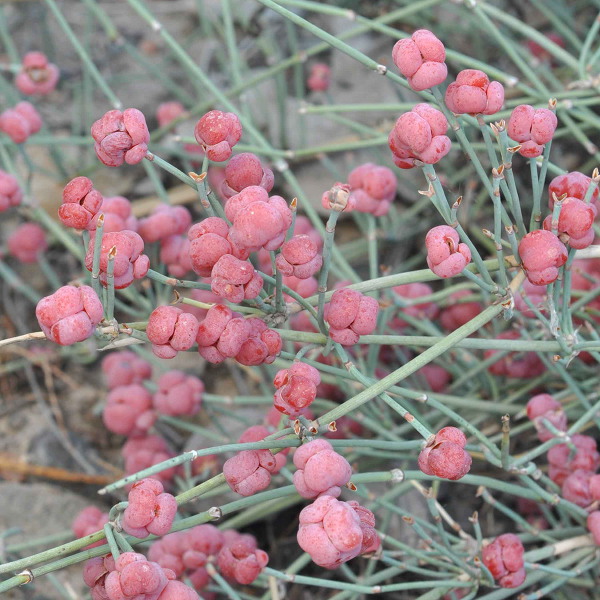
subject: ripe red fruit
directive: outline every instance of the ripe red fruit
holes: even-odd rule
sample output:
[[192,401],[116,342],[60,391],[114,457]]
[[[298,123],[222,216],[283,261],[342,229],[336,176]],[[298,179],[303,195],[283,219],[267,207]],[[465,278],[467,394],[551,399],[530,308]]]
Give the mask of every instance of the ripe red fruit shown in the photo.
[[[82,538],[102,530],[104,525],[109,522],[109,514],[101,511],[97,506],[88,506],[79,512],[71,524],[71,528],[76,538]],[[104,544],[104,540],[99,541],[89,545],[87,548],[97,547]]]
[[388,144],[393,155],[394,162],[399,168],[406,169],[414,167],[414,161],[418,160],[427,164],[436,164],[450,151],[451,141],[445,134],[448,127],[448,123],[443,113],[427,104],[422,103],[414,106],[412,110],[401,115],[396,122],[388,138]]
[[145,118],[142,112],[134,108],[129,108],[124,111],[112,110],[106,113],[92,125],[91,133],[95,143],[95,151],[100,161],[107,166],[120,166],[125,162],[132,165],[141,162],[147,154],[150,137]]
[[[526,352],[522,353],[514,352],[509,352],[488,367],[489,372],[495,375],[508,377],[523,378],[528,378],[535,377],[542,374],[545,370],[545,366],[539,357],[535,352]],[[521,339],[520,333],[515,330],[510,330],[502,332],[498,335],[498,339]],[[484,354],[485,361],[499,352],[496,350],[486,350]]]
[[311,67],[309,75],[307,79],[307,86],[310,91],[316,92],[328,90],[331,82],[331,69],[326,63],[314,63]]
[[114,388],[108,395],[103,414],[103,421],[106,427],[114,433],[127,436],[139,436],[146,433],[154,423],[156,415],[152,407],[152,398],[150,392],[143,386],[139,384],[131,384]]
[[9,136],[14,143],[19,144],[24,143],[32,135],[38,132],[42,126],[42,121],[41,117],[33,105],[27,101],[23,101],[11,108],[7,109],[0,114],[0,131]]
[[[116,247],[116,255],[114,261],[114,283],[115,289],[122,289],[129,286],[135,279],[139,279],[145,276],[149,268],[149,257],[143,253],[144,249],[144,243],[141,237],[136,232],[126,230],[104,234],[102,238],[100,256],[100,282],[107,287],[108,255],[113,246]],[[85,259],[85,266],[91,273],[93,265],[93,260],[95,236],[95,231],[91,236]]]
[[[256,425],[250,427],[244,431],[237,441],[240,443],[248,443],[262,441],[273,432],[263,425]],[[285,448],[273,455],[268,449],[255,451],[260,455],[264,453],[274,456],[276,464],[274,469],[270,472],[273,474],[277,474],[286,464],[290,448]],[[264,459],[264,462],[269,462],[271,459],[267,454]]]
[[518,105],[513,110],[507,124],[507,132],[510,137],[521,145],[519,152],[522,156],[529,158],[533,158],[541,155],[544,150],[544,145],[552,140],[557,124],[557,119],[555,113],[548,109],[536,109],[529,105]]
[[[574,171],[556,177],[549,183],[549,208],[552,209],[554,205],[554,196],[559,197],[565,195],[568,197],[574,197],[583,200],[592,181],[591,178],[580,172]],[[590,201],[595,204],[597,208],[600,208],[599,199],[600,189],[596,188],[593,193]]]
[[251,153],[241,153],[231,158],[224,171],[224,178],[220,188],[222,195],[227,199],[237,194],[247,187],[254,186],[259,186],[265,189],[266,192],[270,192],[274,184],[274,176],[272,170],[262,166],[260,159],[255,155]]
[[147,478],[134,483],[128,495],[128,504],[121,518],[121,525],[124,531],[130,535],[142,539],[151,534],[161,536],[167,534],[171,528],[177,511],[177,502],[174,496],[165,492],[162,483],[155,479]]
[[334,292],[329,303],[325,306],[325,320],[329,325],[329,335],[334,341],[346,346],[355,345],[359,340],[361,335],[367,335],[373,332],[376,328],[379,305],[376,299],[362,294],[354,290],[344,288]]
[[[562,202],[562,206],[558,221],[558,225],[557,229],[561,240],[572,248],[581,249],[588,247],[594,240],[595,233],[593,229],[593,225],[597,210],[595,205],[586,203],[584,201],[574,197],[567,197]],[[543,222],[544,230],[552,231],[552,215],[548,215]]]
[[461,242],[458,234],[454,228],[444,225],[431,228],[425,237],[425,243],[427,250],[427,263],[429,267],[434,273],[440,277],[445,278],[454,276],[461,272],[471,260],[471,253],[467,245]]
[[277,410],[293,418],[297,417],[303,409],[307,408],[316,399],[317,388],[321,380],[319,372],[316,368],[301,362],[295,362],[287,369],[280,370],[275,377],[273,383],[277,389],[274,395],[274,405]]
[[394,46],[392,53],[393,60],[400,71],[407,79],[411,88],[416,91],[421,91],[443,83],[447,76],[447,67],[445,63],[445,46],[430,30],[422,29],[414,32],[410,38],[399,40]]
[[230,241],[239,248],[248,252],[257,251],[261,248],[271,251],[277,249],[283,244],[287,232],[292,223],[292,213],[286,201],[280,196],[269,196],[267,191],[261,186],[249,186],[230,198],[225,205],[225,214],[232,224],[229,234]]
[[225,543],[219,552],[217,559],[217,564],[223,575],[228,578],[236,581],[237,583],[247,585],[253,582],[267,565],[269,560],[269,556],[265,551],[258,549],[256,539],[252,536],[248,534],[243,535],[231,530],[225,532]]
[[563,498],[581,507],[586,507],[590,505],[593,500],[592,491],[590,485],[590,481],[593,473],[579,468],[568,475],[563,482],[561,492]]
[[490,82],[486,74],[481,71],[473,69],[467,69],[458,73],[456,80],[448,86],[445,95],[445,101],[448,108],[456,114],[479,114],[492,115],[500,110],[504,101],[504,87],[497,81]]
[[[129,438],[122,448],[122,454],[125,460],[125,472],[127,476],[147,468],[172,458],[175,456],[164,439],[155,435],[146,435],[142,437],[135,437]],[[171,468],[163,470],[151,476],[153,479],[157,479],[167,487],[179,470],[176,466]]]
[[271,480],[271,474],[275,472],[277,465],[274,455],[269,451],[244,450],[240,452],[226,461],[223,467],[223,473],[228,484],[232,490],[243,496],[249,496],[268,487]]
[[600,546],[600,511],[597,510],[590,513],[587,519],[587,527],[591,534],[595,544]]
[[466,442],[466,438],[463,432],[454,427],[443,427],[419,454],[418,463],[420,469],[426,474],[457,481],[469,472],[472,461],[471,456],[464,449]]
[[258,297],[263,285],[263,280],[250,262],[246,260],[241,260],[230,254],[224,254],[214,265],[211,272],[211,288],[214,293],[228,300],[233,303],[238,303],[245,299],[252,299]]
[[10,235],[7,240],[7,246],[10,253],[22,263],[33,263],[37,262],[39,254],[45,252],[48,246],[45,230],[41,226],[36,223],[24,223],[15,229]]
[[115,561],[115,569],[107,575],[104,584],[108,600],[137,600],[141,597],[145,600],[158,600],[162,592],[166,587],[168,583],[167,573],[156,563],[148,561],[142,554],[131,552],[124,552]]
[[119,351],[108,354],[102,361],[102,368],[107,386],[110,389],[120,386],[129,385],[135,383],[141,383],[152,376],[152,367],[150,363],[140,357],[132,351]]
[[168,101],[160,104],[156,110],[156,117],[159,127],[164,127],[185,113],[185,107],[178,101]]
[[534,422],[537,432],[539,440],[543,442],[547,441],[553,438],[554,434],[549,431],[542,423],[543,418],[547,420],[559,431],[567,431],[567,417],[562,407],[562,404],[556,400],[550,395],[545,393],[534,396],[528,401],[526,409],[528,418]]
[[182,206],[173,206],[164,204],[160,204],[153,210],[151,215],[139,221],[137,230],[145,242],[148,243],[159,241],[174,235],[178,235],[185,234],[190,227],[192,219],[188,210]]
[[0,213],[14,206],[18,206],[22,201],[22,193],[17,180],[14,176],[4,171],[0,170]]
[[482,553],[483,564],[488,568],[492,575],[498,582],[501,587],[508,588],[512,588],[520,586],[524,581],[526,577],[524,566],[524,548],[522,543],[516,534],[508,533],[498,537],[490,544],[483,548]]
[[373,528],[374,518],[371,512],[355,503],[342,502],[329,495],[325,495],[318,498],[310,505],[304,508],[300,513],[299,520],[300,524],[297,536],[298,543],[303,550],[311,555],[312,560],[318,565],[329,569],[333,569],[364,552],[369,552],[379,546],[379,540]]
[[168,274],[177,278],[184,278],[187,273],[193,270],[190,255],[190,242],[188,238],[177,235],[173,235],[161,240],[160,248],[160,261],[166,265]]
[[[101,212],[104,216],[103,232],[108,233],[126,230],[137,231],[138,223],[137,218],[133,215],[130,201],[126,198],[122,196],[104,197],[101,208]],[[97,220],[100,213],[96,213],[91,222],[89,229],[96,229],[97,225]]]
[[546,285],[556,280],[558,276],[558,269],[565,264],[568,256],[565,246],[551,231],[542,229],[533,231],[525,235],[519,244],[518,250],[522,261],[522,265],[530,282],[535,285]]
[[231,254],[240,259],[248,258],[249,253],[241,250],[234,246],[229,239],[229,226],[225,220],[217,217],[209,217],[193,225],[188,232],[188,238],[190,242],[189,254],[193,270],[202,277],[210,277],[213,267],[221,257],[227,254]]
[[318,252],[318,248],[308,235],[295,235],[281,246],[281,252],[276,259],[276,267],[284,276],[293,276],[299,279],[307,279],[316,273],[322,267],[322,257]]
[[224,305],[216,305],[209,309],[204,320],[200,323],[196,340],[198,344],[198,350],[200,355],[213,364],[217,364],[228,358],[235,357],[239,352],[243,343],[250,337],[250,326],[247,320],[243,318]]
[[474,301],[468,302],[460,302],[460,299],[473,294],[471,290],[461,290],[451,294],[448,299],[449,304],[441,310],[440,321],[443,328],[447,331],[454,331],[474,318],[482,311],[482,305],[478,302]]
[[165,373],[160,377],[157,383],[158,388],[153,398],[154,407],[158,413],[172,416],[189,415],[194,415],[199,411],[202,401],[202,397],[205,387],[202,381],[196,377],[177,370],[173,370]]
[[348,209],[380,216],[386,215],[397,192],[397,181],[396,177],[391,169],[371,163],[365,163],[352,170],[348,177],[348,184],[352,187],[348,203]]
[[600,466],[600,454],[598,453],[595,439],[587,435],[580,434],[576,434],[570,437],[573,444],[576,448],[575,454],[571,457],[571,450],[567,444],[560,444],[551,448],[547,454],[549,469],[548,475],[556,484],[561,486],[569,474],[578,469],[594,473]]
[[106,577],[111,572],[115,570],[115,562],[111,554],[103,556],[95,557],[90,559],[84,564],[83,575],[84,582],[90,589],[93,600],[107,600],[108,598],[105,586]]
[[85,340],[91,336],[103,317],[103,307],[95,291],[90,286],[83,286],[77,287],[68,285],[60,288],[52,295],[42,298],[36,306],[36,316],[42,330],[48,339],[60,345],[68,345]]
[[190,349],[194,343],[198,332],[199,323],[194,315],[185,312],[179,308],[170,305],[157,307],[150,315],[147,323],[146,332],[149,340],[152,344],[152,350],[155,355],[161,358],[170,359],[175,357],[179,351],[184,351]]
[[59,77],[59,68],[54,64],[49,62],[45,54],[37,51],[33,51],[25,54],[22,60],[21,71],[15,76],[15,87],[22,93],[26,95],[46,95],[52,92],[56,87]]
[[316,439],[299,447],[294,453],[294,464],[298,470],[294,473],[293,481],[299,494],[305,498],[315,498],[322,495],[329,495],[337,498],[341,493],[341,487],[348,483],[352,474],[352,469],[347,460],[335,451],[329,442],[323,439]]
[[73,179],[64,187],[62,198],[62,205],[59,207],[58,214],[61,221],[66,227],[72,227],[80,230],[87,229],[91,230],[96,229],[97,217],[102,209],[103,201],[103,197],[101,193],[94,189],[92,181],[86,177],[81,176]]
[[197,123],[194,130],[194,134],[197,141],[204,149],[209,159],[216,162],[222,162],[226,160],[231,156],[233,146],[239,142],[242,134],[242,127],[237,116],[233,113],[225,113],[218,110],[214,110],[205,114]]

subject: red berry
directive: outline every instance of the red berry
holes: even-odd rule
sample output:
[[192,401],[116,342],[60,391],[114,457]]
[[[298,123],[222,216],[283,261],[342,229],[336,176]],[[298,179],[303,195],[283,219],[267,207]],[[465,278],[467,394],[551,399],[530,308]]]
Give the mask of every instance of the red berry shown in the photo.
[[48,339],[60,345],[68,345],[85,340],[91,336],[103,317],[103,310],[102,305],[95,291],[90,286],[83,286],[77,287],[68,285],[60,288],[52,295],[42,298],[38,303],[36,309],[36,316],[42,330]]
[[334,341],[346,346],[355,345],[359,340],[361,335],[367,335],[375,331],[379,306],[377,300],[354,290],[344,288],[334,292],[329,303],[325,306],[325,320],[329,325],[329,335]]
[[104,374],[106,383],[109,389],[113,389],[119,386],[129,385],[135,383],[141,383],[152,376],[152,365],[131,351],[119,351],[108,354],[102,361],[102,370]]
[[446,427],[441,429],[421,452],[418,459],[419,468],[426,474],[457,481],[469,472],[472,461],[471,456],[464,449],[466,442],[466,438],[463,432],[454,427]]
[[492,575],[498,582],[501,587],[510,588],[517,587],[523,583],[526,575],[524,569],[524,548],[522,543],[516,535],[511,533],[507,533],[500,536],[482,550],[482,557],[484,565],[488,568]]
[[504,101],[504,87],[497,81],[490,82],[486,74],[481,71],[473,69],[467,69],[459,72],[455,81],[449,85],[445,94],[445,101],[448,108],[456,114],[481,114],[490,115],[499,111]]
[[152,407],[152,398],[150,392],[140,384],[131,384],[114,388],[108,395],[103,414],[103,420],[106,427],[114,433],[127,436],[138,436],[147,432],[154,423],[156,415]]
[[448,127],[448,123],[443,113],[427,104],[417,104],[411,111],[403,114],[399,117],[388,137],[388,144],[393,155],[394,162],[399,168],[406,169],[414,167],[414,161],[418,160],[427,164],[436,164],[449,152],[451,145],[450,139],[445,135]]
[[314,63],[311,67],[307,82],[307,86],[309,90],[315,92],[328,90],[331,82],[331,69],[327,64],[321,63]]
[[145,118],[142,112],[134,108],[129,108],[124,111],[114,110],[109,111],[92,125],[91,132],[95,142],[95,151],[100,161],[107,166],[120,166],[125,162],[132,165],[141,162],[147,154],[150,137]]
[[242,134],[242,128],[238,118],[234,113],[225,113],[218,110],[214,110],[205,114],[197,123],[194,130],[194,134],[197,141],[204,149],[209,159],[216,162],[222,162],[228,159],[231,155],[233,146],[239,142]]
[[533,231],[525,235],[519,244],[518,250],[522,261],[522,265],[530,282],[535,285],[546,285],[556,280],[558,276],[558,269],[565,264],[568,256],[566,248],[553,232],[542,229]]
[[152,352],[161,358],[170,359],[175,357],[179,351],[184,351],[190,349],[196,340],[199,324],[195,316],[174,306],[159,306],[150,314],[146,329],[147,336],[152,345]]
[[427,250],[427,263],[430,269],[437,275],[443,278],[455,276],[462,271],[471,260],[471,253],[467,245],[461,242],[458,234],[454,228],[443,225],[430,229],[425,238],[425,243]]
[[55,64],[49,63],[48,58],[41,52],[33,51],[25,54],[22,60],[21,71],[15,76],[15,87],[22,93],[26,95],[46,95],[52,92],[55,88],[58,82],[59,76],[59,69]]
[[315,400],[317,392],[317,387],[321,381],[319,372],[316,368],[301,362],[294,362],[290,368],[281,370],[277,373],[273,382],[277,389],[274,395],[274,405],[277,410],[293,418],[297,417],[303,409],[307,407]]
[[128,495],[128,504],[121,518],[121,525],[126,533],[142,539],[151,534],[161,536],[169,532],[177,511],[177,502],[171,494],[165,493],[163,485],[156,479],[147,478],[134,483]]
[[48,246],[45,231],[41,226],[36,223],[24,223],[15,229],[10,235],[7,240],[7,244],[9,252],[22,263],[33,263],[37,262],[39,254],[45,252]]
[[100,213],[103,203],[103,197],[101,193],[94,189],[92,181],[86,177],[81,176],[73,179],[66,185],[63,191],[63,200],[58,212],[59,217],[62,223],[66,226],[81,230],[86,229],[92,230],[96,228],[97,217]]
[[255,155],[251,153],[241,153],[231,158],[224,171],[224,179],[220,187],[222,195],[226,198],[230,198],[249,186],[259,186],[265,189],[266,192],[270,192],[274,184],[274,176],[271,170],[263,167],[259,158]]
[[323,439],[316,439],[298,448],[294,454],[294,464],[298,469],[294,474],[293,481],[299,494],[305,498],[315,498],[322,495],[330,495],[337,498],[341,494],[341,489],[350,479],[352,470],[346,459],[334,451],[330,443]]
[[0,170],[0,213],[14,206],[18,206],[22,201],[22,193],[17,180],[14,176],[4,171]]
[[42,120],[39,114],[33,105],[23,100],[12,108],[6,110],[0,114],[0,131],[9,136],[14,143],[19,144],[24,143],[28,139],[30,135],[37,133],[42,127]]
[[392,52],[393,59],[400,72],[406,77],[411,88],[416,91],[421,91],[443,83],[447,76],[447,67],[445,63],[445,49],[443,43],[430,31],[423,29],[414,32],[410,38],[403,39],[396,42]]
[[348,209],[380,216],[387,214],[397,191],[397,181],[396,177],[391,169],[371,163],[365,163],[351,171],[348,177],[348,182],[351,187],[351,192],[348,202]]

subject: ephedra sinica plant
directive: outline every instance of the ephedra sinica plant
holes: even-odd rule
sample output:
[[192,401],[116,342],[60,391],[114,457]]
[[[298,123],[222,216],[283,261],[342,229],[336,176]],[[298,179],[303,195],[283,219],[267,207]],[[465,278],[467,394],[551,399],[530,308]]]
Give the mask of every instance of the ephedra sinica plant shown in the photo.
[[[308,0],[206,1],[165,10],[166,3],[45,2],[0,7],[0,39],[3,46],[0,199],[6,241],[0,264],[8,335],[0,343],[5,372],[17,380],[33,355],[50,355],[66,370],[79,362],[99,386],[97,410],[85,416],[113,440],[122,474],[100,489],[96,501],[74,517],[69,531],[13,543],[14,528],[3,533],[0,592],[23,586],[28,595],[51,585],[59,598],[171,600],[309,597],[343,600],[379,594],[391,598],[594,598],[600,565],[599,383],[600,249],[597,240],[600,57],[598,12],[588,2],[534,1],[521,8],[507,2],[315,2]],[[34,41],[20,30],[35,8],[40,35]],[[78,564],[78,578],[65,582],[56,574]],[[52,124],[68,111],[69,133]],[[62,408],[78,406],[76,388]],[[142,79],[155,87],[146,99]],[[50,211],[52,188],[61,195]]]

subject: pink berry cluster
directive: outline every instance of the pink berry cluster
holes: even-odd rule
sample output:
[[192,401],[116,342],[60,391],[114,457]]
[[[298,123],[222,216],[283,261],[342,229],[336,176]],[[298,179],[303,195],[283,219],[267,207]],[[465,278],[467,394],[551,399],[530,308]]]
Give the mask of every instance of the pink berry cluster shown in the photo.
[[[104,525],[109,522],[109,513],[103,512],[96,506],[88,506],[80,511],[76,516],[71,525],[74,536],[79,539],[98,532],[103,529]],[[89,545],[88,548],[100,546],[104,543],[102,539]]]
[[472,461],[470,454],[464,449],[467,441],[464,433],[455,427],[449,426],[441,429],[428,442],[426,446],[420,453],[418,459],[419,468],[426,474],[451,480],[459,480],[469,472]]
[[365,163],[352,170],[348,176],[348,183],[351,189],[347,210],[353,210],[378,216],[383,216],[387,214],[397,191],[397,181],[396,177],[391,169],[371,163]]
[[134,108],[129,108],[123,111],[111,110],[106,113],[92,125],[91,133],[95,143],[95,149],[98,159],[107,166],[114,167],[120,166],[126,163],[131,165],[140,163],[147,155],[150,137],[145,118],[142,112]]
[[228,358],[235,358],[237,362],[246,365],[270,364],[274,361],[277,354],[281,351],[282,343],[280,335],[269,328],[261,319],[253,317],[246,319],[234,313],[226,306],[217,304],[210,308],[202,322],[200,322],[196,339],[199,354],[210,363],[217,364]]
[[507,125],[507,130],[508,134],[512,139],[520,144],[519,153],[523,156],[529,158],[534,158],[541,155],[544,150],[545,144],[551,141],[557,126],[557,119],[555,113],[548,109],[536,109],[530,105],[519,105],[513,109]]
[[16,178],[12,175],[4,171],[0,170],[0,212],[4,212],[10,208],[21,204],[23,197],[22,191]]
[[365,295],[349,288],[344,288],[335,291],[325,309],[325,320],[329,326],[329,335],[332,340],[346,346],[351,346],[357,343],[362,335],[371,334],[376,328],[379,305],[376,299]]
[[97,325],[103,320],[103,307],[95,291],[91,287],[83,285],[79,287],[68,285],[60,288],[49,296],[42,298],[36,306],[36,315],[39,325],[48,339],[60,345],[69,345],[86,340],[93,334]]
[[231,156],[233,146],[239,142],[242,134],[242,127],[238,117],[233,113],[225,113],[218,110],[214,110],[205,114],[197,123],[194,130],[194,134],[197,141],[203,148],[208,158],[213,161],[218,162],[222,162],[226,160]]
[[374,552],[380,547],[380,539],[374,528],[375,520],[372,512],[361,506],[355,501],[343,502],[330,495],[323,495],[301,511],[299,519],[300,524],[297,536],[298,543],[303,550],[308,553],[316,564],[328,569],[335,569],[345,562],[360,555]]
[[[543,362],[535,352],[510,352],[500,357],[492,364],[488,367],[488,371],[493,374],[499,376],[524,379],[541,375],[546,370]],[[520,333],[516,330],[509,330],[499,333],[496,339],[503,339],[514,340],[521,339]],[[498,354],[497,350],[488,349],[484,351],[484,360],[487,360]]]
[[124,552],[116,560],[110,555],[90,559],[85,563],[83,577],[85,583],[90,589],[93,599],[120,600],[188,600],[198,600],[199,596],[195,591],[176,579],[175,573],[170,569],[161,567],[158,563],[147,560],[144,555],[133,552]]
[[442,225],[430,229],[425,238],[425,244],[427,251],[427,263],[429,267],[434,273],[440,277],[445,278],[454,276],[461,272],[471,260],[471,253],[468,247],[465,243],[460,242],[460,237],[455,229],[446,225]]
[[317,388],[321,382],[320,373],[315,367],[299,361],[295,361],[288,369],[283,369],[278,372],[274,378],[273,383],[276,389],[274,396],[274,407],[280,412],[294,418],[300,415],[302,411],[309,407],[315,399],[317,394]]
[[524,564],[524,548],[522,543],[518,536],[512,533],[506,533],[495,538],[493,542],[484,547],[482,551],[482,559],[484,564],[489,570],[492,575],[498,582],[501,587],[506,588],[514,588],[519,586],[525,581],[526,575]]
[[412,110],[401,115],[396,122],[388,138],[388,142],[394,162],[400,169],[409,169],[415,167],[415,160],[427,164],[436,164],[448,153],[451,147],[451,140],[445,135],[449,125],[443,113],[427,104],[422,103],[414,106]]
[[42,124],[42,119],[35,107],[30,103],[26,101],[21,101],[12,108],[9,108],[0,113],[0,132],[5,134],[16,144],[21,144],[27,141],[30,136],[40,131]]
[[446,55],[443,43],[429,30],[421,29],[414,32],[410,38],[402,39],[395,43],[392,53],[392,57],[400,72],[406,77],[411,88],[416,91],[421,91],[443,83],[447,76],[448,71],[445,62]]
[[[281,451],[275,455],[268,449],[261,450],[243,450],[225,462],[223,466],[223,473],[228,484],[233,491],[243,496],[249,496],[268,487],[271,482],[271,475],[276,475],[285,464],[286,460],[285,453]],[[255,425],[246,430],[238,440],[241,443],[261,441],[271,433],[265,426]]]
[[15,78],[15,87],[22,93],[26,95],[46,95],[52,92],[56,88],[60,75],[58,67],[54,64],[49,62],[48,58],[44,53],[37,51],[32,51],[25,54],[22,60],[21,69]]
[[178,578],[186,577],[194,585],[195,589],[202,592],[210,581],[206,566],[211,564],[218,568],[223,576],[240,584],[251,584],[268,563],[269,558],[266,552],[258,548],[256,540],[252,535],[239,533],[234,530],[221,531],[212,525],[203,524],[181,532],[169,534],[154,542],[150,548],[149,558],[165,568],[173,571]]
[[128,495],[128,505],[123,513],[120,523],[123,530],[127,533],[137,538],[144,538],[151,534],[159,536],[167,534],[171,528],[177,511],[177,503],[174,496],[165,492],[162,483],[156,479],[146,478],[134,483]]

